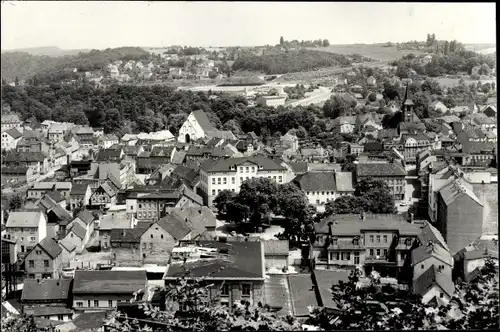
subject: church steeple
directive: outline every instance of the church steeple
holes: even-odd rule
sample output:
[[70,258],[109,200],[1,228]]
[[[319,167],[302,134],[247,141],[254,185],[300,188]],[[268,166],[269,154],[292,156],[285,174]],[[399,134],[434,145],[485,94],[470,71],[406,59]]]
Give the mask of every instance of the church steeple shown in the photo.
[[402,121],[405,122],[412,122],[413,118],[413,108],[414,104],[412,100],[408,96],[408,83],[405,91],[405,95],[402,107]]

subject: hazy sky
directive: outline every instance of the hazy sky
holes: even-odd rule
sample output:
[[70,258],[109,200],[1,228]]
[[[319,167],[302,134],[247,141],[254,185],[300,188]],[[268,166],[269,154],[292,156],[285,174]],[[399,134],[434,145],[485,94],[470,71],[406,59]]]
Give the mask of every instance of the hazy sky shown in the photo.
[[277,44],[281,35],[288,40],[294,39],[303,40],[326,38],[333,44],[370,43],[393,41],[425,40],[427,33],[435,33],[438,39],[455,39],[464,43],[496,43],[495,3],[324,3],[214,2],[161,2],[37,1],[16,2],[6,1],[1,4],[1,50],[27,47],[56,46],[65,49],[88,48],[103,48],[123,46],[156,46],[179,45],[205,46],[247,46]]

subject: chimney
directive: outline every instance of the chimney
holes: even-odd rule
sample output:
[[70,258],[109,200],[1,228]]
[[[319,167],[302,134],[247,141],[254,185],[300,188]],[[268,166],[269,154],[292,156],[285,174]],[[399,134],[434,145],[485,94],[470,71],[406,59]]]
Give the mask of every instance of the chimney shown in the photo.
[[433,251],[434,247],[433,241],[429,240],[431,241],[428,241],[427,246],[427,252],[430,253]]

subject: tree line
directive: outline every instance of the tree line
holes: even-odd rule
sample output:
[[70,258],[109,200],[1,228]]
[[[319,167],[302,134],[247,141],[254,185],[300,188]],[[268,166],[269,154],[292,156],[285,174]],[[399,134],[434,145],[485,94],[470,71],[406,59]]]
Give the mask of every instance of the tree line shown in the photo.
[[259,56],[252,54],[246,54],[236,59],[232,66],[233,70],[250,70],[264,72],[267,74],[281,74],[293,72],[309,71],[321,68],[336,66],[343,67],[348,67],[354,62],[363,58],[361,56],[357,56],[358,59],[351,59],[344,55],[318,51],[301,49],[299,50],[288,50],[284,52],[267,53]]
[[118,48],[101,50],[92,50],[89,52],[81,52],[76,55],[68,55],[60,57],[38,56],[22,52],[3,53],[1,61],[1,70],[2,78],[9,82],[13,82],[17,76],[19,80],[29,80],[35,84],[40,84],[60,81],[63,79],[71,79],[77,76],[71,71],[75,68],[80,72],[100,70],[110,63],[119,60],[125,61],[132,60],[138,61],[150,58],[150,54],[141,48],[137,47],[122,47]]

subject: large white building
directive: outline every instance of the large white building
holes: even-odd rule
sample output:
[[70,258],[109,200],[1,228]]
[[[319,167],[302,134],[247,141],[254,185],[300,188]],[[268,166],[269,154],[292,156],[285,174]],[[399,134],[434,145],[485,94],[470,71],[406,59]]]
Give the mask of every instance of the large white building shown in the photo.
[[224,138],[233,140],[236,139],[233,134],[229,131],[225,131],[217,130],[211,123],[206,113],[202,110],[198,110],[190,113],[190,114],[186,120],[183,124],[179,131],[178,142],[183,143],[188,143],[201,139],[217,137],[220,138]]
[[211,160],[207,160],[200,165],[200,188],[204,195],[205,204],[211,207],[214,199],[222,190],[230,190],[234,192],[238,192],[242,183],[247,180],[253,178],[266,177],[274,180],[279,184],[285,183],[290,177],[287,176],[287,168],[279,162],[262,156],[245,157]]

